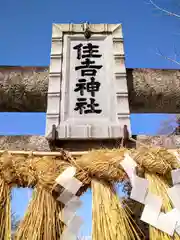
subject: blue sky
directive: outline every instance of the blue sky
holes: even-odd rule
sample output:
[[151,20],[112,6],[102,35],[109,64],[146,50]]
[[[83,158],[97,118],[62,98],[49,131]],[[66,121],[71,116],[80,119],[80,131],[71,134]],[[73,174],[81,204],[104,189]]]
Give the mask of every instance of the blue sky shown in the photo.
[[[46,113],[9,113],[5,112],[7,113],[0,113],[0,119],[1,123],[0,126],[0,135],[39,135],[43,136],[45,133],[45,131]],[[175,119],[175,115],[171,114],[131,114],[130,118],[131,120],[131,125],[132,133],[135,135],[157,135],[157,134],[160,129],[160,127],[165,120],[166,122],[169,118],[169,121],[175,121],[172,119]]]
[[[16,1],[12,0],[0,1],[1,5],[0,24],[0,65],[43,66],[48,66],[50,59],[51,37],[52,23],[80,23],[86,21],[93,23],[122,23],[125,43],[126,65],[127,68],[170,68],[177,69],[179,66],[158,56],[156,53],[158,48],[163,54],[173,58],[176,51],[177,60],[180,60],[178,57],[180,49],[180,22],[176,18],[165,16],[148,4],[148,0],[114,0],[110,1],[104,0],[93,0],[89,1],[77,0],[68,0],[64,1],[54,0],[20,0]],[[45,125],[45,113],[0,113],[0,135],[44,135]],[[140,115],[132,114],[131,117],[132,130],[133,134],[139,134],[154,135],[158,132],[161,122],[173,116],[162,114],[142,114]],[[19,189],[13,192],[13,208],[21,218],[29,200],[28,191]],[[88,235],[91,224],[91,193],[87,192],[83,197],[84,207],[79,211],[87,221],[83,228],[83,233]],[[156,0],[156,3],[169,9],[178,12],[180,9],[176,4],[177,0]]]
[[[52,23],[80,23],[86,21],[93,23],[122,23],[125,43],[126,61],[126,66],[129,68],[133,67],[142,68],[146,67],[157,68],[177,68],[178,66],[169,62],[162,58],[156,55],[156,49],[158,48],[165,54],[173,56],[174,52],[174,46],[178,50],[180,43],[179,39],[180,35],[180,21],[176,18],[165,16],[153,8],[148,2],[148,0],[114,0],[110,1],[106,0],[93,0],[89,1],[79,0],[68,0],[64,1],[56,0],[21,0],[15,1],[11,0],[1,1],[0,28],[0,65],[32,65],[45,66],[49,65],[51,41]],[[158,4],[180,13],[180,8],[177,4],[178,0],[155,0]]]

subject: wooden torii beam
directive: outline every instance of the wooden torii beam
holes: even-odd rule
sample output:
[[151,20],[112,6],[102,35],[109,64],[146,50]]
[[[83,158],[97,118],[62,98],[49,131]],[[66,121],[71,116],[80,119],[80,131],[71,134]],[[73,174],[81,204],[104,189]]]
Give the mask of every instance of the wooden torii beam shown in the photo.
[[[180,113],[180,70],[144,69],[127,69],[128,88],[130,108],[131,113]],[[47,103],[48,77],[48,67],[10,67],[0,67],[0,112],[46,112]]]

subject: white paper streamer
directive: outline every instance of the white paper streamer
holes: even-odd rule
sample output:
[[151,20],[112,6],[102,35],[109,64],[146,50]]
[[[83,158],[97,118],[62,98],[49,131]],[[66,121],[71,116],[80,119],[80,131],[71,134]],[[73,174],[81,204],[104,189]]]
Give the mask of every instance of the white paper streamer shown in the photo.
[[[173,216],[173,211],[170,215],[170,212],[166,214],[165,213],[161,213],[162,199],[159,197],[149,192],[148,191],[148,180],[141,178],[136,175],[136,167],[137,165],[135,161],[127,154],[125,154],[125,156],[124,160],[120,163],[128,175],[132,185],[132,189],[131,193],[130,198],[135,200],[143,204],[145,204],[144,209],[142,213],[141,220],[172,236],[174,234],[175,228],[180,229],[180,227],[177,223],[177,219]],[[174,182],[178,182],[179,180],[177,172],[174,172]],[[173,194],[173,199],[177,200]],[[173,193],[174,195],[174,190]]]
[[128,153],[126,153],[124,154],[126,159],[127,159],[128,163],[128,165],[129,165],[134,168],[138,167],[137,166],[136,160],[135,162],[134,160],[131,156],[130,157]]
[[179,234],[180,226],[180,211],[177,211],[179,210],[175,208],[173,209],[166,214],[168,217],[170,222],[173,218],[173,221],[177,222],[176,223],[175,227],[175,231]]
[[157,211],[155,211],[151,205],[145,205],[140,220],[149,224],[153,226],[155,226],[157,223],[158,217],[159,215]]
[[154,210],[160,213],[161,208],[162,204],[162,198],[150,192],[149,191],[146,197],[144,203],[146,204],[144,205],[149,205],[153,206]]
[[148,193],[144,201],[145,205],[144,209],[142,213],[141,220],[153,226],[156,226],[157,224],[158,219],[160,212],[162,204],[162,199],[158,196],[149,192]]
[[70,211],[66,206],[65,209],[64,207],[59,215],[60,220],[66,224],[67,225],[70,223],[75,216],[76,212],[74,212]]
[[77,216],[75,216],[71,221],[68,226],[68,230],[76,235],[77,235],[80,228],[83,223],[83,221],[81,217]]
[[67,227],[63,232],[60,239],[63,240],[75,240],[80,227],[81,226],[83,222],[81,218],[82,217],[76,216],[76,212],[79,207],[81,207],[82,203],[76,195],[75,197],[75,195],[82,185],[82,182],[75,178],[76,168],[72,167],[68,167],[64,172],[60,174],[56,180],[57,183],[65,188],[64,190],[56,200],[60,201],[65,204],[65,206],[59,215],[60,219],[65,223]]
[[168,189],[168,191],[167,191],[170,198],[175,208],[177,208],[180,212],[180,198],[179,200],[180,194],[180,185],[178,185],[180,184],[176,185]]
[[175,229],[176,229],[177,219],[167,213],[166,214],[161,212],[155,211],[155,210],[152,206],[148,205],[145,205],[141,218],[141,220],[160,230],[172,236],[173,236]]
[[74,196],[65,206],[61,212],[59,216],[61,220],[62,221],[67,225],[68,225],[70,221],[74,218],[77,210],[82,206],[82,202],[78,197]]
[[180,225],[176,226],[176,229],[175,229],[178,235],[180,235]]
[[130,193],[130,198],[141,203],[144,203],[145,197],[147,193],[148,187],[148,180],[141,178],[136,175],[136,171],[137,163],[127,154],[129,153],[125,153],[125,157],[124,158],[120,163],[120,164],[123,168],[127,174],[131,182],[132,188],[131,195]]
[[59,201],[65,204],[66,204],[74,197],[73,193],[72,193],[65,189],[60,195],[57,199]]
[[63,232],[60,237],[60,240],[77,240],[77,236],[72,233],[67,229],[69,228],[66,228]]
[[174,234],[175,229],[177,221],[178,220],[172,217],[170,212],[166,213],[166,214],[161,212],[158,219],[156,227],[160,230],[170,235],[171,236],[175,235]]
[[[123,168],[126,172],[130,180],[132,185],[132,189],[131,193],[130,198],[135,200],[141,203],[145,204],[144,209],[142,213],[141,220],[172,236],[175,231],[180,235],[180,198],[179,200],[180,192],[180,169],[173,170],[171,174],[172,176],[172,181],[174,186],[168,189],[168,194],[175,208],[165,214],[165,213],[160,212],[162,204],[162,199],[155,195],[148,192],[148,180],[141,178],[136,175],[136,168],[137,164],[126,152],[124,160],[120,163]],[[177,158],[180,162],[180,156],[177,152],[171,151]]]
[[55,181],[60,185],[64,187],[65,188],[66,188],[66,184],[73,178],[76,173],[76,168],[74,167],[69,167],[64,171],[57,177]]
[[127,174],[131,182],[132,185],[133,183],[133,179],[136,173],[135,174],[137,164],[126,152],[125,157],[121,162],[120,164],[123,168]]
[[68,206],[68,209],[72,210],[70,211],[75,211],[81,207],[82,206],[82,202],[77,196],[73,196],[73,198],[68,202],[66,206]]
[[177,220],[175,229],[178,235],[179,234],[180,236],[180,211],[177,209],[175,208],[172,210],[173,214],[172,218],[176,219]]
[[[175,208],[169,213],[170,219],[176,221],[175,231],[180,235],[180,198],[179,200],[180,192],[180,169],[176,169],[171,171],[172,181],[174,185],[173,187],[169,188],[167,192],[168,192],[169,197],[171,200]],[[178,158],[176,159],[180,160],[179,155],[177,152],[171,152]]]
[[67,183],[65,188],[70,192],[74,194],[76,194],[79,189],[81,188],[82,184],[82,182],[77,179],[73,177],[73,178],[70,179],[68,183]]
[[176,170],[172,170],[171,173],[173,185],[179,184],[180,182],[180,169],[174,169]]
[[137,176],[134,176],[133,180],[132,189],[130,196],[130,198],[136,201],[144,204],[146,193],[147,195],[148,187],[148,180],[146,179],[141,178]]

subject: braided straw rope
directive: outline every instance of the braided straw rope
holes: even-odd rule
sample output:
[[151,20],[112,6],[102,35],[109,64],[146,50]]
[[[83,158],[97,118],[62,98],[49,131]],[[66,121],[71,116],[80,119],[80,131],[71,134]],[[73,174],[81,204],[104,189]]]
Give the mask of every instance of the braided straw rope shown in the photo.
[[[83,183],[83,185],[77,194],[79,196],[84,193],[91,184],[92,179],[100,182],[102,181],[111,185],[118,182],[122,182],[127,179],[127,175],[120,166],[120,162],[124,159],[124,153],[128,151],[140,168],[144,168],[146,173],[151,174],[158,174],[162,176],[162,178],[167,179],[171,169],[179,168],[179,163],[174,155],[170,153],[165,149],[161,149],[147,148],[143,146],[142,148],[129,150],[123,148],[110,150],[104,149],[88,152],[80,157],[76,153],[76,159],[72,157],[69,153],[63,151],[60,153],[49,153],[44,154],[20,152],[1,152],[0,159],[0,201],[4,204],[0,211],[0,223],[2,223],[0,230],[0,240],[10,239],[9,217],[10,213],[8,209],[10,209],[8,200],[11,187],[30,187],[35,188],[32,200],[25,216],[19,227],[16,235],[16,239],[48,240],[50,239],[55,240],[59,238],[64,226],[59,219],[58,215],[62,208],[62,204],[56,201],[56,199],[62,189],[57,188],[55,184],[55,179],[69,166],[75,166],[77,170],[75,177]],[[101,188],[101,192],[103,192],[102,187]]]

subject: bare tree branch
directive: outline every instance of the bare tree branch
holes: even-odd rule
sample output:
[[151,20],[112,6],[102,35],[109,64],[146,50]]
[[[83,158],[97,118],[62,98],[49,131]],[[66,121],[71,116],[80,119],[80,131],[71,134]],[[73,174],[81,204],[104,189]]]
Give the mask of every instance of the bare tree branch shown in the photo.
[[175,54],[174,59],[178,59],[176,58],[179,57],[179,54],[177,50],[175,44],[174,47],[174,56]]
[[173,12],[167,10],[157,5],[154,1],[150,0],[148,1],[157,9],[170,16],[174,16],[175,17],[180,18],[180,15]]
[[170,57],[164,55],[159,51],[157,52],[156,53],[156,54],[164,58],[165,59],[170,61],[178,65],[180,65],[180,61],[177,61],[177,60]]
[[[156,4],[153,0],[149,0],[150,4],[152,4],[155,8],[164,13],[170,16],[174,16],[175,17],[180,18],[180,15],[173,12],[167,10],[163,8]],[[177,51],[174,45],[175,58],[173,58],[163,55],[159,50],[156,54],[166,59],[167,60],[168,60],[178,65],[180,65],[180,61],[178,61],[176,60],[178,55]]]

